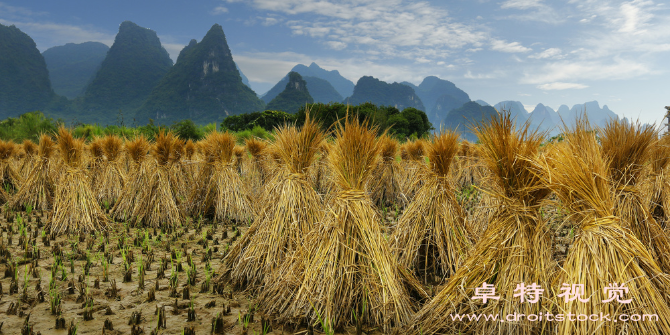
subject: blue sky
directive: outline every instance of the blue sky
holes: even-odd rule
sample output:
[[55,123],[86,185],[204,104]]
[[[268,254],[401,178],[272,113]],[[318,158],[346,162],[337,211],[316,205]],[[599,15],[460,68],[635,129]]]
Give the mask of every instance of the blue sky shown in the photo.
[[448,1],[354,0],[219,0],[193,1],[163,0],[116,1],[46,0],[22,1],[0,0],[0,24],[14,24],[33,38],[41,51],[70,42],[98,41],[111,45],[120,23],[129,20],[156,31],[172,58],[193,38],[200,40],[214,23],[222,24],[235,61],[250,80],[252,88],[258,93],[266,92],[295,65],[315,62],[327,70],[335,69],[355,83],[362,75],[371,75],[386,81],[410,81],[418,85],[425,76],[433,75],[452,81],[475,99],[481,99],[493,104],[505,100],[519,100],[530,109],[539,102],[554,108],[596,100],[620,115],[660,124],[665,105],[670,105],[670,5],[661,1],[576,0],[562,1],[520,0],[452,0]]

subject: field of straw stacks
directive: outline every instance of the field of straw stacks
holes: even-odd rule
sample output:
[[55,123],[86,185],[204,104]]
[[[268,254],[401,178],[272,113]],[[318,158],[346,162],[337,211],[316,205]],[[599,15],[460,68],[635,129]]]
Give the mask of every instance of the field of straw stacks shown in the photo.
[[503,114],[473,128],[480,142],[461,142],[457,134],[445,130],[429,138],[402,143],[358,118],[344,119],[327,134],[309,117],[303,126],[288,125],[275,129],[272,140],[249,139],[242,143],[231,133],[215,131],[199,142],[185,141],[166,131],[153,140],[107,136],[84,142],[62,127],[56,134],[43,134],[37,143],[0,142],[0,262],[5,268],[0,284],[0,330],[6,334],[538,334],[670,334],[670,237],[667,226],[670,202],[670,138],[650,126],[612,121],[603,129],[594,129],[582,118],[556,142]]

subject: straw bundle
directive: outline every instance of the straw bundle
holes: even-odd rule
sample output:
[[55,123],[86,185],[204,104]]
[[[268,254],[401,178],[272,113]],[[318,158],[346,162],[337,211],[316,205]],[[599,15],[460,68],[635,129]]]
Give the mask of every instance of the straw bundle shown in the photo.
[[52,156],[55,144],[48,135],[42,135],[40,139],[35,158],[32,162],[32,164],[25,180],[17,192],[10,200],[9,207],[14,210],[25,209],[25,206],[30,206],[36,210],[50,210],[52,207],[55,188],[55,182],[52,177],[50,168],[52,163]]
[[387,136],[383,136],[379,138],[380,154],[380,159],[374,170],[368,187],[373,203],[379,208],[391,206],[397,204],[404,208],[406,200],[402,194],[400,188],[400,180],[402,177],[402,169],[398,161],[396,161],[396,156],[398,149],[398,141]]
[[[472,244],[471,235],[465,221],[465,214],[456,199],[454,187],[449,177],[451,165],[458,147],[458,134],[451,132],[447,132],[436,136],[432,140],[427,146],[427,152],[430,162],[424,171],[425,181],[414,200],[407,208],[401,217],[395,229],[391,239],[392,249],[397,253],[400,264],[414,271],[415,275],[426,283],[439,283],[444,278],[452,275],[464,259]],[[436,275],[439,279],[435,280]]]
[[[546,311],[545,300],[534,304],[522,302],[513,295],[518,284],[524,283],[528,285],[535,283],[548,290],[555,265],[551,257],[551,236],[539,211],[540,203],[550,193],[532,168],[531,162],[523,158],[536,156],[544,136],[529,130],[529,122],[518,130],[509,115],[505,114],[492,118],[490,123],[477,126],[474,130],[482,144],[481,159],[491,174],[491,181],[497,185],[488,191],[501,201],[483,236],[475,245],[465,261],[448,280],[442,291],[415,316],[413,328],[407,330],[413,334],[428,334],[471,331],[477,334],[524,334],[539,333],[546,326],[545,322],[532,322],[525,320],[517,322],[477,322],[466,320],[462,322],[454,321],[451,317],[454,313],[497,314],[503,316],[514,313],[529,315]],[[480,300],[473,300],[476,288],[483,287],[483,283],[493,285],[498,300],[489,300],[486,304]],[[548,295],[546,290],[543,297]]]
[[170,184],[174,195],[180,204],[185,204],[185,201],[189,194],[190,188],[189,180],[192,180],[186,174],[189,172],[184,163],[184,158],[186,154],[186,144],[187,142],[177,137],[172,137],[171,151],[169,159],[168,174]]
[[[280,172],[268,185],[263,207],[247,232],[231,249],[223,261],[227,272],[221,277],[229,279],[236,285],[241,286],[246,285],[250,288],[254,288],[261,284],[266,276],[272,273],[288,255],[293,254],[301,244],[304,237],[321,218],[321,199],[307,180],[307,171],[314,160],[320,144],[324,139],[324,135],[320,130],[319,125],[308,117],[300,130],[295,126],[282,126],[276,129],[275,142],[277,151],[287,163],[282,166]],[[270,282],[266,286],[274,284]]]
[[14,168],[11,161],[13,156],[17,153],[18,149],[15,143],[11,142],[7,142],[0,140],[0,203],[5,203],[10,200],[10,198],[15,191],[19,188],[22,182],[22,178],[18,172]]
[[184,214],[179,206],[174,178],[170,177],[172,158],[175,154],[176,147],[174,145],[175,140],[174,135],[170,132],[165,132],[161,131],[156,138],[156,141],[152,148],[151,153],[153,159],[149,161],[147,168],[148,172],[147,180],[147,184],[143,185],[134,210],[132,214],[135,223],[150,227],[158,227],[173,226],[184,219]]
[[670,162],[670,135],[665,135],[651,148],[649,170],[647,171],[648,177],[643,181],[642,191],[646,205],[653,218],[664,228],[667,226],[667,222],[670,217],[670,210],[665,210],[670,204],[670,174],[667,170]]
[[[120,156],[121,156],[123,141],[119,138],[113,135],[109,135],[95,142],[99,147],[101,152],[104,153],[105,159],[98,162],[99,167],[96,173],[100,173],[94,178],[95,182],[93,187],[96,194],[96,198],[100,204],[106,204],[106,206],[113,206],[119,197],[123,189],[125,180],[125,172],[121,164]],[[94,147],[92,142],[91,147]]]
[[[342,190],[324,216],[322,224],[318,225],[305,239],[304,248],[286,262],[288,270],[300,271],[294,274],[282,267],[271,280],[278,281],[271,290],[267,289],[260,297],[260,308],[282,321],[301,322],[306,316],[309,321],[315,323],[318,316],[333,330],[354,322],[353,309],[358,309],[358,317],[361,322],[379,326],[386,330],[407,322],[415,306],[403,284],[398,265],[391,256],[390,250],[382,234],[379,219],[364,188],[377,159],[376,129],[369,130],[366,122],[361,123],[355,118],[336,130],[336,142],[330,152],[328,160],[335,180]],[[360,307],[366,303],[371,307],[363,312]]]
[[266,164],[266,152],[267,143],[261,140],[254,138],[250,138],[245,141],[246,148],[251,155],[251,160],[248,160],[248,163],[245,169],[246,182],[249,187],[249,195],[255,199],[261,199],[264,193],[265,186],[270,176],[269,176]]
[[131,220],[132,216],[140,202],[140,198],[143,190],[149,182],[150,174],[149,165],[146,159],[147,153],[150,149],[150,144],[144,137],[138,136],[133,140],[125,143],[125,152],[131,165],[126,182],[120,195],[111,211],[111,216],[117,220],[126,221]]
[[230,133],[211,132],[204,141],[203,148],[205,160],[201,169],[200,179],[205,183],[194,189],[191,195],[192,213],[201,213],[211,217],[219,222],[228,219],[244,222],[251,219],[253,214],[251,203],[247,197],[241,178],[234,165],[234,158],[235,136]]
[[245,147],[236,145],[233,150],[233,153],[235,157],[235,169],[237,170],[238,174],[242,174],[242,166],[244,162]]
[[648,250],[665,273],[670,273],[670,238],[652,216],[644,202],[640,182],[644,164],[649,160],[652,146],[657,140],[657,131],[650,125],[643,126],[638,123],[626,123],[613,119],[608,122],[602,132],[601,140],[603,153],[609,161],[609,175],[617,190],[616,205],[614,215],[621,218],[623,227],[630,229]]
[[23,141],[22,146],[23,151],[25,154],[25,158],[21,162],[20,166],[17,170],[21,176],[27,176],[30,170],[33,167],[35,158],[38,152],[38,145],[28,139]]
[[58,137],[58,147],[64,164],[63,169],[64,174],[57,181],[53,207],[53,213],[48,226],[51,231],[57,234],[66,232],[71,233],[76,232],[100,230],[106,229],[109,223],[107,218],[103,213],[98,204],[91,189],[91,183],[83,163],[84,141],[79,139],[74,139],[69,131],[60,127]]
[[[557,334],[670,334],[670,320],[665,316],[670,315],[670,308],[666,303],[670,288],[670,281],[645,247],[626,226],[622,219],[614,215],[617,199],[616,185],[609,178],[610,162],[597,142],[586,121],[579,120],[573,133],[565,134],[565,142],[554,151],[553,155],[539,160],[538,165],[545,171],[544,180],[572,214],[572,218],[580,227],[562,270],[553,285],[560,288],[563,283],[584,285],[584,296],[590,299],[584,303],[577,300],[567,302],[562,298],[556,299],[560,313],[610,315],[612,321],[562,322],[556,324]],[[610,297],[606,290],[612,283],[625,284],[628,290],[620,299],[632,299],[630,303],[602,302]],[[661,317],[657,321],[616,322],[619,314],[655,314]]]
[[422,166],[425,165],[424,156],[425,148],[423,140],[415,140],[417,141],[407,143],[401,148],[402,168],[404,172],[400,184],[400,188],[404,198],[406,199],[406,203],[412,202],[416,194],[421,187],[422,179],[420,175],[422,170]]

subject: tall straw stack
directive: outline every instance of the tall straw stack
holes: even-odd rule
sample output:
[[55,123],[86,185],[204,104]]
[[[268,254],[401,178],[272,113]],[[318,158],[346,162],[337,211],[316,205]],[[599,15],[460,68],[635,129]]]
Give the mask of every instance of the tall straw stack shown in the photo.
[[[554,192],[563,205],[570,211],[572,220],[578,224],[579,228],[562,269],[553,285],[557,292],[564,283],[583,285],[582,301],[578,300],[566,301],[565,297],[557,297],[558,312],[564,314],[609,315],[608,319],[584,322],[556,322],[556,334],[670,334],[670,308],[667,303],[667,298],[670,293],[670,282],[644,244],[627,227],[631,225],[614,215],[618,194],[617,185],[609,174],[612,163],[599,144],[587,121],[578,119],[575,131],[565,135],[565,142],[553,150],[551,155],[538,160],[545,182]],[[637,322],[616,322],[621,314],[659,315],[657,320],[644,320]],[[624,300],[632,299],[629,303],[620,303],[616,300],[604,303],[612,297],[607,288],[614,285],[626,287],[619,299]],[[615,180],[621,180],[618,175]]]
[[57,143],[63,163],[63,175],[57,180],[52,216],[48,226],[52,233],[74,233],[78,232],[102,230],[106,229],[109,223],[97,202],[91,189],[91,183],[83,162],[84,146],[83,140],[73,138],[71,133],[64,128],[60,128]]
[[179,206],[179,202],[174,178],[171,177],[171,167],[176,148],[174,145],[175,139],[174,135],[170,132],[165,132],[161,131],[158,135],[151,151],[152,158],[149,162],[147,169],[148,171],[147,184],[142,186],[132,217],[135,223],[150,227],[174,227],[176,223],[182,222],[185,216],[182,210]]
[[22,146],[23,151],[25,154],[25,158],[21,162],[20,166],[17,170],[21,176],[27,176],[30,170],[34,166],[34,161],[38,152],[38,145],[32,141],[28,139],[23,141]]
[[52,159],[52,155],[55,148],[55,145],[50,136],[43,134],[40,139],[36,154],[25,180],[17,192],[11,199],[9,203],[9,207],[14,210],[25,209],[26,206],[30,206],[36,210],[51,210],[53,205],[55,186],[55,182],[51,171]]
[[4,203],[9,202],[10,198],[22,183],[22,178],[18,172],[14,168],[11,161],[13,156],[17,153],[18,149],[15,143],[11,142],[7,142],[0,140],[0,203]]
[[104,159],[99,162],[99,168],[96,173],[100,173],[95,179],[94,192],[99,203],[108,206],[113,206],[119,197],[123,189],[125,181],[125,172],[121,164],[120,158],[122,151],[123,143],[121,139],[113,135],[109,135],[97,141],[101,150],[104,154]]
[[[246,286],[250,289],[257,288],[285,259],[299,248],[305,235],[315,226],[322,214],[320,198],[307,179],[307,171],[314,160],[320,144],[324,139],[324,135],[321,131],[319,125],[308,117],[301,129],[294,125],[276,128],[275,141],[276,150],[285,162],[278,175],[268,182],[267,193],[263,201],[263,207],[247,232],[230,250],[223,261],[226,271],[222,277],[239,286]],[[267,282],[266,286],[282,283]]]
[[405,204],[412,202],[422,183],[421,172],[425,162],[424,158],[425,144],[424,140],[414,140],[416,141],[406,143],[401,148],[401,156],[402,160],[403,176],[401,180],[400,187],[403,197],[406,201]]
[[[521,302],[514,294],[518,285],[524,283],[528,286],[534,283],[545,289],[544,298],[548,296],[552,274],[555,268],[551,253],[551,235],[539,211],[541,203],[550,193],[532,168],[532,163],[524,158],[537,156],[543,135],[529,129],[529,123],[518,129],[508,114],[491,118],[490,123],[478,125],[474,130],[482,145],[480,158],[490,173],[494,187],[486,190],[501,201],[483,236],[475,245],[465,261],[447,281],[441,292],[416,314],[413,326],[407,331],[413,334],[425,334],[470,332],[478,334],[530,334],[539,333],[546,327],[546,323],[524,320],[517,322],[477,322],[468,320],[454,321],[451,314],[498,314],[502,316],[515,313],[524,315],[539,314],[547,310],[546,299],[537,303]],[[477,288],[484,288],[485,284],[496,290],[493,294],[500,299],[475,300]]]
[[111,212],[112,217],[117,220],[126,221],[131,221],[133,215],[136,211],[141,199],[143,190],[149,182],[150,175],[149,162],[147,159],[147,154],[151,147],[148,141],[143,136],[137,136],[134,140],[125,142],[125,151],[130,163],[130,167],[124,187]]
[[440,283],[444,278],[452,275],[464,259],[472,244],[471,234],[466,224],[465,215],[456,198],[453,182],[450,177],[450,171],[458,146],[458,134],[451,132],[446,132],[433,137],[432,141],[427,144],[427,152],[430,163],[424,169],[423,173],[425,181],[412,203],[407,207],[394,230],[391,240],[392,249],[397,253],[400,264],[414,271],[415,275],[426,283]]
[[670,206],[670,171],[667,171],[670,164],[670,136],[666,134],[652,147],[649,159],[650,163],[647,171],[648,177],[643,181],[642,194],[647,207],[653,218],[665,229],[670,218],[670,210],[666,209]]
[[246,150],[251,154],[251,158],[245,166],[244,171],[245,180],[251,197],[255,199],[261,199],[264,194],[265,185],[269,181],[270,177],[266,164],[266,152],[267,144],[266,142],[256,138],[250,138],[245,141]]
[[398,150],[398,141],[386,135],[379,138],[380,154],[380,158],[374,170],[368,187],[373,203],[379,208],[397,205],[404,207],[406,200],[402,195],[400,188],[400,183],[402,176],[402,169],[399,163],[396,159],[396,155]]
[[[321,223],[306,237],[302,248],[281,267],[270,280],[276,282],[272,288],[264,291],[260,298],[259,309],[281,320],[296,323],[303,322],[304,318],[314,325],[319,318],[332,330],[355,322],[352,310],[357,310],[359,322],[381,327],[384,331],[409,321],[415,305],[408,294],[399,269],[382,234],[380,221],[364,188],[376,163],[379,148],[376,143],[376,129],[369,130],[366,122],[361,123],[355,118],[346,120],[346,125],[339,125],[335,133],[336,141],[328,156],[334,179],[341,189],[332,206],[327,211]],[[363,305],[371,306],[364,310]]]
[[657,140],[658,134],[656,129],[649,125],[642,125],[637,122],[624,122],[612,118],[606,125],[602,132],[601,140],[603,153],[609,161],[609,175],[617,190],[615,215],[621,218],[624,228],[629,228],[646,247],[665,273],[670,273],[670,238],[650,213],[643,199],[642,189],[640,184],[644,166],[650,158],[651,150]]
[[247,196],[244,185],[238,172],[235,167],[234,150],[236,140],[234,134],[228,133],[211,132],[204,141],[202,149],[205,159],[201,168],[200,180],[204,183],[199,185],[191,192],[190,201],[193,215],[201,213],[210,217],[219,222],[231,219],[241,223],[246,222],[254,216],[251,204]]

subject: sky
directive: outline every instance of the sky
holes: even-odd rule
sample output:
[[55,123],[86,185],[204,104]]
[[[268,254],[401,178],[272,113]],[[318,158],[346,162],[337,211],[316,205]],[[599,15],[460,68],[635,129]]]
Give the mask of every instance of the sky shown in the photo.
[[427,76],[436,76],[450,81],[468,93],[473,100],[480,99],[492,104],[507,100],[521,101],[530,111],[540,102],[555,109],[564,104],[569,106],[595,100],[619,115],[649,123],[663,124],[664,106],[670,106],[670,5],[667,1],[570,0],[564,1],[521,0],[436,0],[416,1],[394,0],[147,0],[138,1],[42,0],[0,0],[0,24],[15,25],[34,39],[40,51],[67,43],[98,41],[111,46],[121,22],[128,20],[155,31],[173,60],[191,39],[201,40],[214,23],[222,25],[234,59],[257,93],[265,93],[297,64],[315,63],[328,70],[336,70],[355,83],[361,76],[369,75],[388,82],[408,81],[418,85]]

